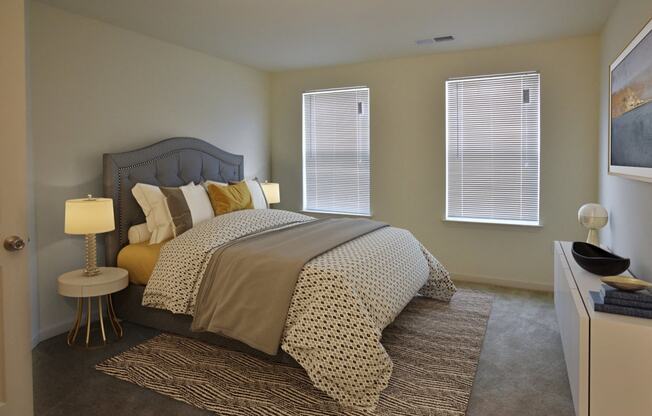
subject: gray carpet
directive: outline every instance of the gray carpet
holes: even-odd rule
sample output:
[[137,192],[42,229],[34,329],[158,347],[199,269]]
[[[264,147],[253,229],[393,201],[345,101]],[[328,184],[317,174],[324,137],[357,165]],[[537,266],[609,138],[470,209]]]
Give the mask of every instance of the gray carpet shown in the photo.
[[[550,294],[462,284],[461,287],[479,288],[496,294],[467,414],[471,416],[549,415],[569,416],[574,413]],[[67,348],[64,334],[41,343],[33,350],[35,406],[35,414],[39,416],[72,415],[163,415],[206,415],[210,413],[140,387],[114,379],[94,370],[96,364],[157,335],[158,331],[125,323],[126,336],[122,341],[99,350],[87,351]]]
[[510,416],[515,415],[542,416],[574,416],[574,411],[558,327],[555,314],[552,293],[537,292],[513,289],[495,288],[480,285],[464,284],[464,288],[485,288],[494,292],[496,296],[488,326],[470,405],[467,416]]

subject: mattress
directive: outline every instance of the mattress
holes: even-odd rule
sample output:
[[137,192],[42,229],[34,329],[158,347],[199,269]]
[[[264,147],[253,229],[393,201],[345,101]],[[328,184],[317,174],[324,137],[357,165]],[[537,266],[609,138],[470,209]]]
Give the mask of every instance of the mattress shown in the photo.
[[166,243],[150,244],[146,242],[135,244],[130,244],[121,249],[117,258],[117,266],[121,268],[126,269],[129,273],[129,279],[133,284],[143,285],[147,284],[159,257],[161,248]]

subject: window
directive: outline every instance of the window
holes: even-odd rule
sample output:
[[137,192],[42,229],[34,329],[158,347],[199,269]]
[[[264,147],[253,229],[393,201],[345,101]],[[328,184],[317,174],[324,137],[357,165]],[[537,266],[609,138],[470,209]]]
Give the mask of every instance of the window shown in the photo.
[[303,93],[303,207],[304,211],[361,215],[370,215],[370,154],[369,131],[369,88],[349,88],[345,89],[315,91]]
[[454,79],[446,81],[446,190],[446,220],[480,222],[525,225],[539,225],[539,164],[540,160],[539,95],[540,77],[537,72]]

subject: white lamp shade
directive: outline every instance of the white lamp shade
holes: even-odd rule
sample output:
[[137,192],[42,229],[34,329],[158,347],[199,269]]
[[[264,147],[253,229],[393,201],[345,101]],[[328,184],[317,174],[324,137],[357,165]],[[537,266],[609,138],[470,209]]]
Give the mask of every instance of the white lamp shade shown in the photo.
[[607,224],[608,220],[608,213],[606,209],[602,206],[598,204],[594,203],[589,203],[581,206],[578,212],[578,219],[580,223],[585,227],[591,229],[597,229],[601,228]]
[[70,234],[96,234],[111,231],[115,229],[113,206],[113,201],[109,198],[86,198],[67,200],[65,204],[65,233]]
[[266,199],[269,204],[273,204],[280,203],[280,188],[278,183],[265,182],[261,184]]

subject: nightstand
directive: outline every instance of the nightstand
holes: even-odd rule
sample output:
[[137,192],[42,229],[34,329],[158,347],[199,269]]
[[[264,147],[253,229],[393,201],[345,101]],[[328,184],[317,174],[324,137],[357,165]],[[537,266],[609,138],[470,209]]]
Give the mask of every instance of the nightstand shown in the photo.
[[[111,295],[127,287],[128,283],[128,272],[124,269],[112,267],[100,267],[100,274],[93,276],[85,276],[82,269],[69,272],[58,277],[58,293],[63,296],[77,298],[77,312],[74,325],[68,333],[67,342],[69,346],[74,346],[85,309],[86,331],[85,344],[86,348],[91,347],[90,336],[92,313],[92,299],[97,298],[97,308],[102,339],[102,345],[106,344],[107,339],[104,324],[104,309],[106,309],[108,318],[117,338],[122,338],[123,330],[116,317],[112,302]],[[102,296],[107,300],[103,307]]]

